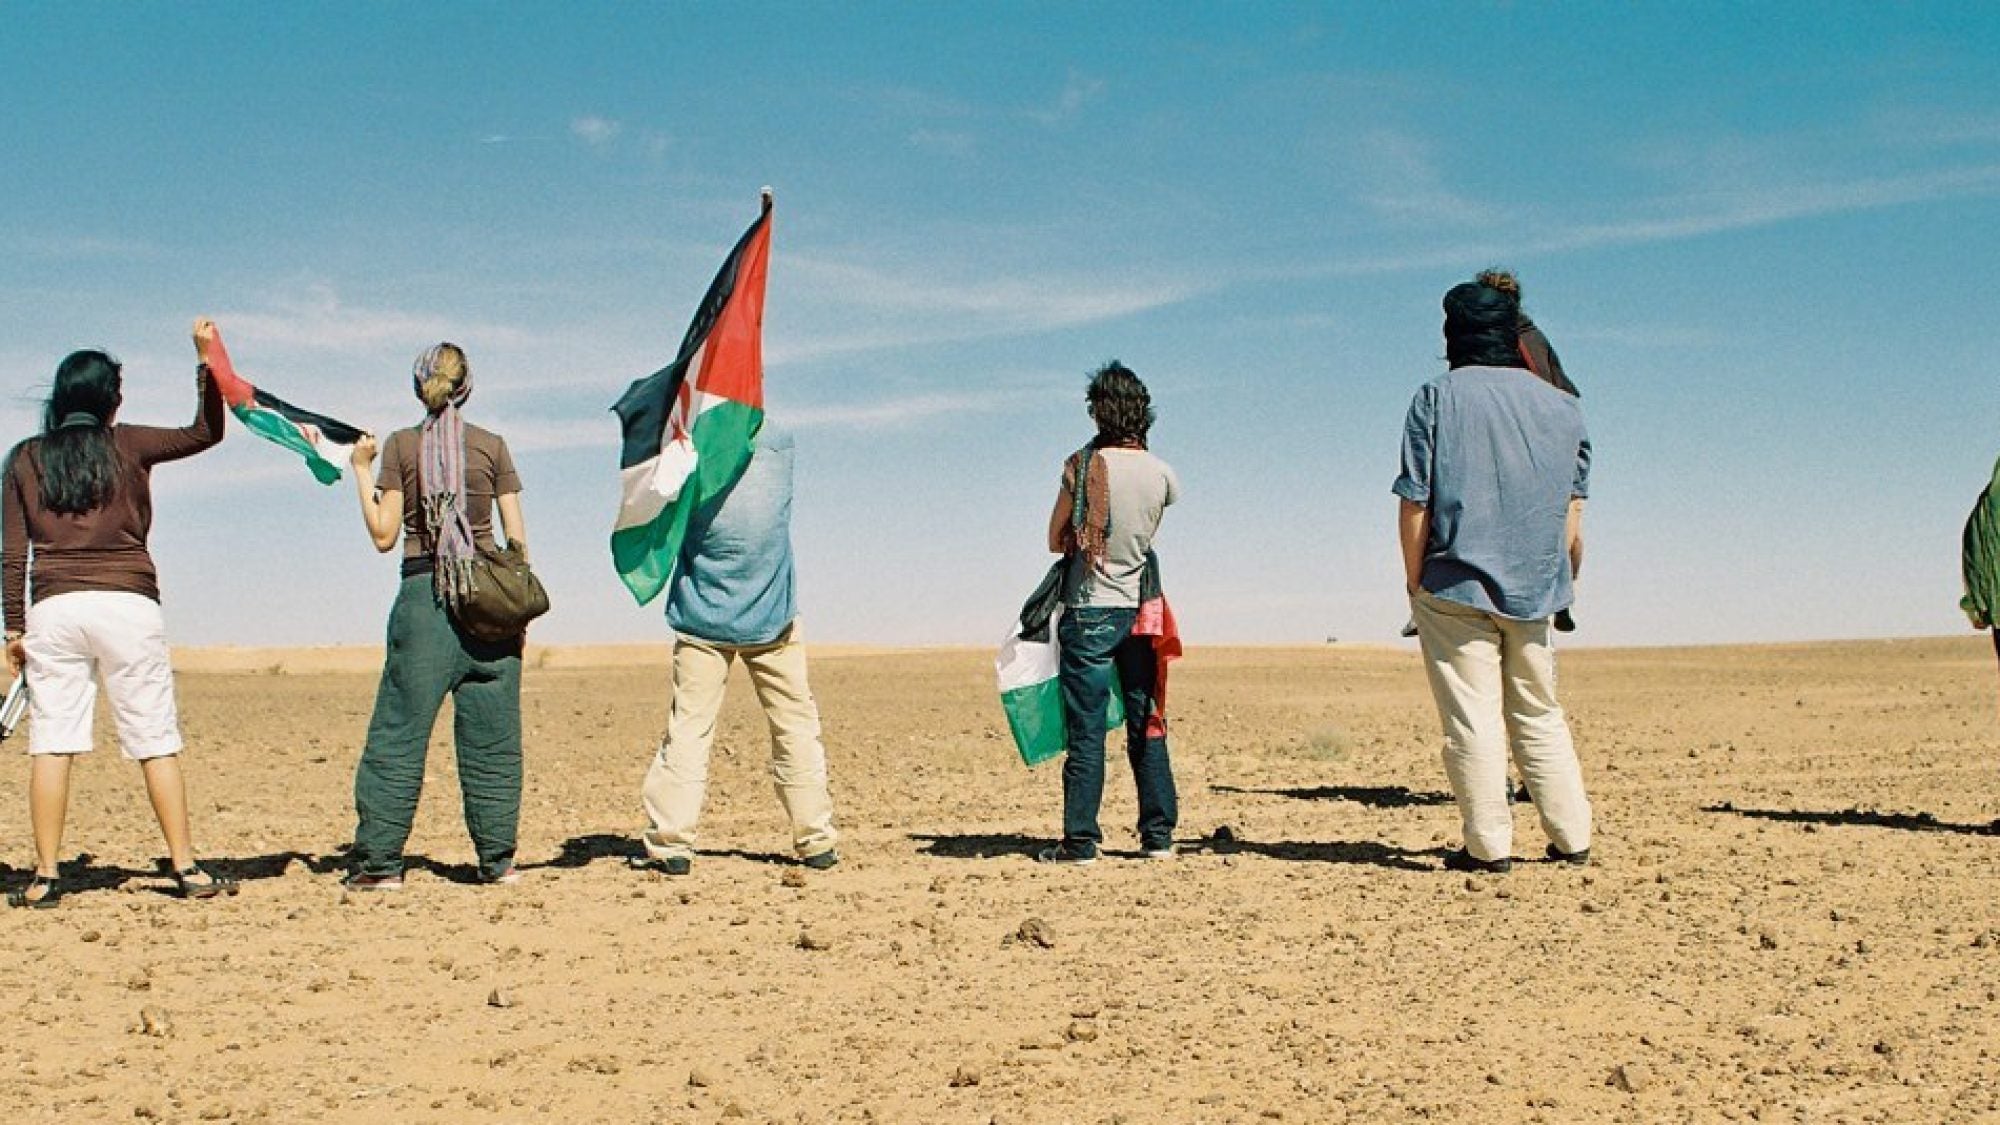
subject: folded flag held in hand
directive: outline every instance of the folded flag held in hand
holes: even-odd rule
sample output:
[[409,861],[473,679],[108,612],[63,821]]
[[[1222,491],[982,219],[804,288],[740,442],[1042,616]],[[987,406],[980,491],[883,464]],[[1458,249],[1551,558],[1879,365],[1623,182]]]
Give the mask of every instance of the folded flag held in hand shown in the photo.
[[357,427],[292,405],[251,385],[236,373],[218,330],[209,346],[208,365],[225,403],[245,427],[271,441],[303,455],[313,476],[323,484],[331,484],[343,475],[339,464],[348,457],[348,450],[363,434]]

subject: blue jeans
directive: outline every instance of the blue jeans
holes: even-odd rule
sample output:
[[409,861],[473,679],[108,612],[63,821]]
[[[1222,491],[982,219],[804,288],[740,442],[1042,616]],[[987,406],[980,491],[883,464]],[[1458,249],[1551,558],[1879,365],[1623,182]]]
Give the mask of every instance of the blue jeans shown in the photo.
[[1103,838],[1098,823],[1105,773],[1106,718],[1114,666],[1122,689],[1128,755],[1137,788],[1139,809],[1138,832],[1142,847],[1149,849],[1169,847],[1177,820],[1177,801],[1166,738],[1147,738],[1148,717],[1151,711],[1158,664],[1150,638],[1132,636],[1135,608],[1079,607],[1064,609],[1057,626],[1060,649],[1059,682],[1064,706],[1067,753],[1063,769],[1064,797],[1063,843],[1068,851],[1094,855]]

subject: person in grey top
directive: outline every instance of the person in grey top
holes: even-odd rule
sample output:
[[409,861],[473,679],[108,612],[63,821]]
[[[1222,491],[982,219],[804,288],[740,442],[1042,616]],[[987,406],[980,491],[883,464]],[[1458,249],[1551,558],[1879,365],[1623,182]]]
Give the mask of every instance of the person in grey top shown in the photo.
[[1093,374],[1086,396],[1097,433],[1089,445],[1067,460],[1048,530],[1048,548],[1067,557],[1062,614],[1058,620],[1059,670],[1067,751],[1063,771],[1064,804],[1062,840],[1036,854],[1040,862],[1081,865],[1095,862],[1102,839],[1098,818],[1105,773],[1106,718],[1114,684],[1124,710],[1127,753],[1138,791],[1140,852],[1148,859],[1171,859],[1178,809],[1163,718],[1155,713],[1156,693],[1161,693],[1157,652],[1140,621],[1149,567],[1156,587],[1158,570],[1151,547],[1165,508],[1177,500],[1180,486],[1172,469],[1147,449],[1147,436],[1154,417],[1147,388],[1133,372],[1114,360]]
[[1408,595],[1445,736],[1444,760],[1463,821],[1465,847],[1446,856],[1452,870],[1505,871],[1511,862],[1511,820],[1506,785],[1507,754],[1518,764],[1550,841],[1549,858],[1574,863],[1587,862],[1592,817],[1568,725],[1556,695],[1550,618],[1572,599],[1572,576],[1582,556],[1581,518],[1589,482],[1590,446],[1579,402],[1527,371],[1517,344],[1518,301],[1512,294],[1475,282],[1456,286],[1443,299],[1448,373],[1420,387],[1405,418],[1400,473],[1392,489],[1400,498],[1399,530]]

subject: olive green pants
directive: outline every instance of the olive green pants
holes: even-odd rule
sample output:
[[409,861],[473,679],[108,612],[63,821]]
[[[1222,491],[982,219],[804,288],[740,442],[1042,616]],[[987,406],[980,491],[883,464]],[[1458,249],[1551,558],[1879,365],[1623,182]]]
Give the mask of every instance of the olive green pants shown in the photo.
[[520,710],[520,641],[490,644],[460,634],[433,595],[429,575],[404,579],[392,609],[387,630],[387,650],[375,706],[354,786],[358,822],[349,866],[366,874],[400,873],[423,783],[427,748],[439,709],[447,695],[453,698],[455,743],[466,825],[473,840],[482,877],[498,876],[511,866],[515,854],[523,775]]

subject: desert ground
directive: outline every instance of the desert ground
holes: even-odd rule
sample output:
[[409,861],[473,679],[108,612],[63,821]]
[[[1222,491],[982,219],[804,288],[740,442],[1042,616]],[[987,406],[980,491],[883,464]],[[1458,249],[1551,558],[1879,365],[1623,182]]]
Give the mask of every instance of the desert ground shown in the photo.
[[[1023,769],[1004,733],[987,652],[815,650],[813,666],[844,835],[838,869],[811,873],[790,862],[752,693],[738,671],[718,740],[701,857],[680,880],[635,871],[639,781],[664,722],[665,650],[530,650],[522,886],[473,886],[447,731],[440,723],[406,891],[346,898],[337,883],[377,658],[367,651],[181,653],[182,708],[198,839],[205,854],[244,880],[241,897],[200,904],[169,898],[136,770],[117,757],[100,714],[99,752],[79,766],[65,860],[75,892],[56,911],[0,911],[0,1121],[717,1122],[1987,1121],[2000,1120],[2000,694],[1982,637],[1794,646],[1566,652],[1561,670],[1599,823],[1592,867],[1549,865],[1531,806],[1519,804],[1513,873],[1471,878],[1438,867],[1458,828],[1438,757],[1439,729],[1414,652],[1384,648],[1195,649],[1175,669],[1170,716],[1182,807],[1179,859],[1136,859],[1130,775],[1115,752],[1107,788],[1108,859],[1088,868],[1047,869],[1028,858],[1058,822],[1059,765]],[[9,887],[28,872],[24,757],[9,753],[0,818]]]

